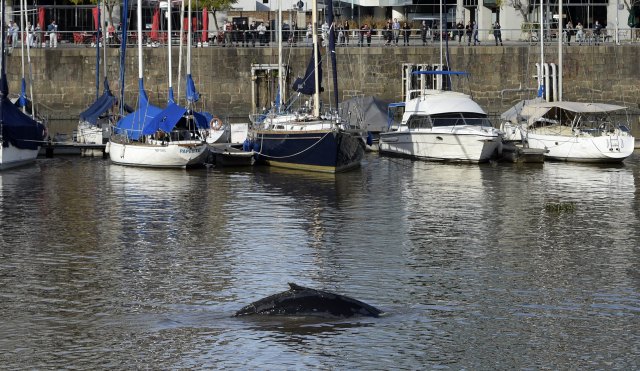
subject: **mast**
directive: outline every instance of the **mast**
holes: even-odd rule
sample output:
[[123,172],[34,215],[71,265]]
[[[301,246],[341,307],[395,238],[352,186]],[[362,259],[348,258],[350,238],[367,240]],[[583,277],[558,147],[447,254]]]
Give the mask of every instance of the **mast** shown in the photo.
[[[8,95],[8,85],[6,79],[5,66],[6,68],[6,59],[4,54],[6,43],[6,31],[5,16],[6,18],[5,0],[0,0],[0,10],[2,11],[2,15],[0,17],[0,44],[1,48],[0,53],[0,99],[2,99]],[[2,125],[0,125],[0,134],[1,132]],[[1,120],[0,124],[2,124]]]
[[276,97],[276,103],[277,111],[280,112],[282,104],[283,98],[283,88],[284,84],[283,79],[282,51],[282,0],[278,0],[278,91]]
[[96,32],[96,101],[99,97],[100,83],[100,38],[101,16],[100,7],[100,1],[98,0],[97,5],[96,4],[98,15],[97,13],[98,22],[98,26]]
[[120,57],[120,108],[119,113],[122,118],[124,115],[124,110],[125,102],[124,104],[125,90],[124,82],[125,74],[126,46],[127,41],[128,19],[128,0],[123,0],[122,11],[122,25],[121,34]]
[[[542,79],[544,60],[544,17],[543,0],[540,0],[540,23],[539,32],[540,54],[540,69],[541,73],[539,77],[537,78]],[[544,89],[546,90],[548,87],[545,86]]]
[[442,23],[443,17],[442,19],[443,9],[443,1],[441,0],[439,2],[439,28],[438,32],[440,33],[438,37],[439,37],[440,55],[440,69],[443,70],[443,42]]
[[333,6],[333,0],[328,0],[329,2],[327,9],[326,18],[329,25],[329,50],[331,62],[332,77],[333,83],[333,93],[334,97],[335,109],[338,110],[338,88],[336,55],[335,46],[335,36]]
[[563,77],[562,79],[563,69],[563,52],[562,48],[563,36],[562,38],[563,32],[563,1],[559,0],[559,10],[558,15],[559,15],[558,38],[558,50],[559,54],[558,61],[558,74],[557,87],[558,97],[553,97],[558,101],[562,101],[562,83]]
[[[24,42],[21,42],[21,74],[22,80],[21,78],[22,89],[20,98],[21,102],[22,108],[23,113],[26,113],[26,96],[25,85],[26,87],[25,80],[25,63]],[[23,1],[21,0],[20,3],[20,25],[21,33],[24,41],[26,36],[24,24],[24,14]],[[4,11],[2,16],[5,16]]]
[[175,102],[172,83],[172,25],[171,8],[172,10],[171,2],[167,3],[168,24],[167,28],[168,38],[167,36],[168,42],[168,75],[169,97],[169,102]]
[[317,0],[312,0],[312,27],[313,49],[314,70],[314,74],[315,90],[313,97],[313,114],[316,118],[320,116],[320,111],[319,106],[320,102],[319,97],[319,72],[317,67],[318,65],[318,55],[317,32]]
[[[29,68],[29,92],[30,90],[29,97],[30,95],[32,101],[31,104],[31,115],[35,120],[35,106],[33,100],[33,74],[30,53],[30,46],[28,42],[28,41],[27,42],[27,61]],[[27,14],[26,12],[27,8],[26,0],[22,0],[24,6],[23,8],[25,9],[24,16],[26,20]],[[28,39],[26,35],[23,40],[29,40]]]
[[143,51],[142,44],[143,40],[142,29],[142,0],[137,0],[137,26],[138,60],[138,76],[141,84],[143,79]]
[[192,15],[191,0],[188,0],[188,29],[187,33],[188,37],[187,46],[187,59],[186,63],[187,75],[188,77],[191,73],[191,45],[192,39],[191,41],[192,35]]
[[179,36],[180,34],[179,43],[179,55],[178,76],[178,98],[180,95],[181,79],[182,67],[183,45],[184,18],[185,8],[185,4],[184,0],[180,1],[181,6],[179,18],[180,20],[180,29]]

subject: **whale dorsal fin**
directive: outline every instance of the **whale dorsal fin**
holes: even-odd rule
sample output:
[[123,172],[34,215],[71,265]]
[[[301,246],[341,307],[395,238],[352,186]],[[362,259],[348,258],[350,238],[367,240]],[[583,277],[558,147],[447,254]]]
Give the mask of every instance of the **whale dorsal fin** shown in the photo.
[[294,291],[298,291],[305,290],[306,288],[302,286],[298,285],[294,283],[289,282],[290,289]]

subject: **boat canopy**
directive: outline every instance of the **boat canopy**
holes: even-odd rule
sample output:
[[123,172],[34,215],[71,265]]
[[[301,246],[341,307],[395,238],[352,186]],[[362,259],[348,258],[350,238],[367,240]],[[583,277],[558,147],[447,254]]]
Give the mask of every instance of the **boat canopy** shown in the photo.
[[[537,120],[545,116],[551,112],[555,115],[554,111],[561,110],[573,113],[574,114],[603,114],[623,110],[627,108],[623,106],[609,104],[588,102],[577,102],[561,101],[559,102],[540,102],[529,104],[525,104],[522,108],[519,115],[519,120],[526,120],[529,124],[533,124]],[[506,117],[507,111],[502,115],[503,119],[506,119],[514,123],[518,123],[518,115],[514,110],[509,117]]]
[[24,149],[37,150],[44,140],[45,128],[43,124],[39,123],[24,113],[4,95],[0,95],[0,124],[2,127],[2,145],[5,146],[9,143],[19,149]]
[[119,121],[114,129],[115,134],[125,134],[132,140],[138,140],[142,133],[143,128],[157,115],[163,110],[149,103],[143,84],[143,80],[139,78],[139,102],[138,109],[123,118]]
[[342,115],[350,125],[360,127],[366,131],[379,132],[387,129],[387,107],[388,103],[372,96],[366,96],[364,97],[356,97],[346,100],[341,103]]
[[91,124],[96,124],[99,117],[113,107],[116,101],[116,99],[111,92],[107,81],[105,78],[104,87],[104,91],[102,95],[89,107],[84,111],[80,113],[80,120],[87,122]]
[[472,100],[470,96],[462,93],[447,91],[434,91],[436,92],[412,99],[406,103],[405,114],[417,114],[434,115],[455,112],[461,112],[474,113],[486,115],[486,112],[476,102]]
[[[178,123],[183,117],[187,111],[187,108],[178,105],[174,103],[169,103],[167,107],[150,120],[142,129],[142,135],[151,135],[160,130],[168,133],[171,132]],[[204,114],[196,112],[192,112],[194,120],[198,129],[205,129],[209,128],[209,120]]]

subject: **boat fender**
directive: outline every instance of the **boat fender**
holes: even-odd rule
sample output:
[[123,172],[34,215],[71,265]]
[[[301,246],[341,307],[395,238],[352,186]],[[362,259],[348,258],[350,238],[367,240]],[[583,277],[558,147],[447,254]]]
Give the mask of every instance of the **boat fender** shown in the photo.
[[244,142],[242,147],[243,151],[250,152],[252,148],[252,144],[247,137]]
[[367,132],[367,136],[366,143],[369,147],[370,146],[373,144],[373,136],[371,132]]
[[105,154],[109,154],[110,152],[110,144],[111,142],[110,141],[106,143],[105,148]]

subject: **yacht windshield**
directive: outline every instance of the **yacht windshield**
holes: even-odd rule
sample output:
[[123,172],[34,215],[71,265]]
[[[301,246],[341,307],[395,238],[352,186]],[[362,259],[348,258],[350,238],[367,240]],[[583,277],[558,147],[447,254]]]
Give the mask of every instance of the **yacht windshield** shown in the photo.
[[462,125],[485,126],[492,126],[486,115],[477,113],[457,112],[453,113],[444,113],[431,116],[434,127],[439,126],[453,126]]

